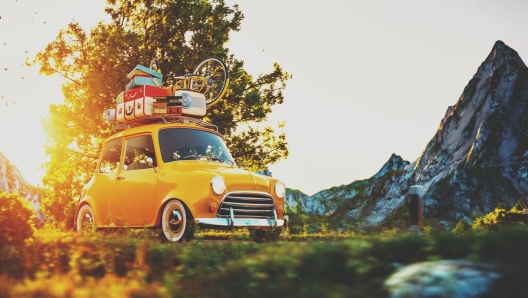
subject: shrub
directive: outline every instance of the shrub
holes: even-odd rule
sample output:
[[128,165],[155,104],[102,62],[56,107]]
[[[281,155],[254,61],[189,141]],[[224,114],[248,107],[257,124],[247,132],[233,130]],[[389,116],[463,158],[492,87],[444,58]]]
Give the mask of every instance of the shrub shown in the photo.
[[74,226],[75,214],[76,209],[78,205],[78,200],[70,200],[66,202],[58,202],[56,197],[50,196],[52,195],[47,195],[42,201],[41,209],[44,215],[51,221],[53,226],[62,230],[73,230]]
[[516,203],[514,206],[511,210],[511,212],[522,213],[525,208],[528,208],[528,200],[527,200],[524,198],[520,198]]
[[28,203],[16,193],[10,194],[3,192],[0,195],[0,246],[19,245],[24,243],[26,239],[30,238],[33,234],[34,230],[34,222],[33,224],[34,212]]
[[473,249],[472,244],[473,234],[469,231],[472,227],[466,223],[468,227],[468,231],[461,233],[454,233],[446,232],[436,235],[433,239],[433,244],[431,252],[432,252],[434,256],[444,259],[456,259],[467,258],[471,253]]
[[468,223],[463,219],[461,219],[452,231],[453,233],[458,234],[462,234],[471,231],[471,225]]
[[522,214],[524,209],[528,206],[528,202],[525,198],[520,198],[513,207],[509,210],[506,209],[504,203],[500,203],[495,209],[495,210],[481,217],[477,218],[471,228],[475,231],[488,231],[495,230],[504,225],[510,225],[514,222],[516,224],[526,222],[525,215]]

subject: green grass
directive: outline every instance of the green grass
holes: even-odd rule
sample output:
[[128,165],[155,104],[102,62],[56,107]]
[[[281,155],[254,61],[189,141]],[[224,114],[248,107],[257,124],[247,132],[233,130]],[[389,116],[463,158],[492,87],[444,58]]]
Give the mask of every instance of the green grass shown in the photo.
[[423,261],[466,258],[496,265],[502,275],[493,295],[508,297],[528,296],[523,281],[528,272],[528,227],[518,226],[491,232],[455,234],[448,232],[420,236],[390,230],[371,235],[348,233],[325,233],[290,235],[273,243],[257,244],[252,242],[247,231],[230,232],[198,231],[196,239],[189,243],[161,243],[149,230],[128,230],[84,234],[51,230],[38,230],[34,236],[23,245],[0,247],[0,297],[239,297],[268,297],[272,296],[301,297],[383,297],[381,290],[385,280],[400,266]]

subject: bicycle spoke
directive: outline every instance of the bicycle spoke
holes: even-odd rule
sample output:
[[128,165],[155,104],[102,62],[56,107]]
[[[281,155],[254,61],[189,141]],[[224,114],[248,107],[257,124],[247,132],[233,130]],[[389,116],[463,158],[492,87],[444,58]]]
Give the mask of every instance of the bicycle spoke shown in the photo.
[[198,65],[194,72],[194,74],[202,77],[206,79],[205,86],[205,91],[202,85],[202,92],[206,97],[206,102],[207,106],[213,105],[225,92],[226,84],[228,76],[227,69],[224,63],[220,59],[216,58],[208,58]]

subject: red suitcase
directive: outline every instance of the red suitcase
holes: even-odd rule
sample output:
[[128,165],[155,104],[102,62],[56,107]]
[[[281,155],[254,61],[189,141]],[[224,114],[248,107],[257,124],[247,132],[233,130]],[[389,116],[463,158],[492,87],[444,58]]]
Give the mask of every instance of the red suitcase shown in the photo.
[[167,89],[163,88],[164,87],[159,87],[148,85],[144,85],[137,88],[134,88],[123,92],[123,100],[125,103],[129,101],[134,101],[137,99],[145,97],[164,97],[168,95]]

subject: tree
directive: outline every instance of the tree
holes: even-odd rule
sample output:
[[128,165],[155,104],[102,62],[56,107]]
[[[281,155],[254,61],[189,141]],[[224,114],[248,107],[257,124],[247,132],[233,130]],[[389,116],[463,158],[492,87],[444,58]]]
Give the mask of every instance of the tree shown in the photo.
[[111,23],[98,23],[88,34],[76,23],[71,23],[58,34],[57,38],[36,55],[29,65],[39,65],[41,74],[62,76],[66,81],[63,85],[64,103],[50,106],[49,116],[42,121],[48,138],[45,150],[50,159],[45,165],[46,174],[43,180],[46,187],[54,192],[54,200],[43,206],[57,221],[66,222],[70,216],[64,210],[81,192],[82,187],[90,178],[103,141],[113,133],[112,124],[103,119],[102,114],[104,110],[115,106],[115,96],[123,90],[128,80],[125,75],[138,64],[149,65],[151,58],[156,57],[160,62],[162,73],[167,74],[172,71],[179,75],[192,72],[198,63],[208,57],[215,56],[224,60],[229,67],[230,83],[228,91],[223,100],[208,110],[205,120],[214,123],[225,136],[229,147],[238,165],[253,170],[261,170],[287,156],[288,152],[285,134],[277,131],[283,124],[279,123],[277,127],[268,126],[262,127],[273,106],[284,103],[283,91],[291,75],[283,71],[279,64],[275,63],[272,72],[254,78],[243,69],[244,62],[235,58],[225,46],[231,32],[239,30],[243,15],[236,4],[231,8],[221,0],[200,1],[178,0],[108,0],[105,11],[111,16]]

